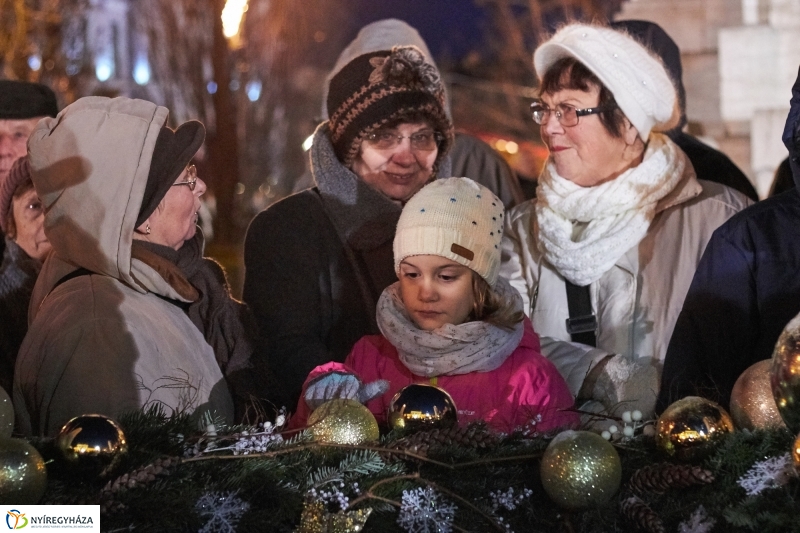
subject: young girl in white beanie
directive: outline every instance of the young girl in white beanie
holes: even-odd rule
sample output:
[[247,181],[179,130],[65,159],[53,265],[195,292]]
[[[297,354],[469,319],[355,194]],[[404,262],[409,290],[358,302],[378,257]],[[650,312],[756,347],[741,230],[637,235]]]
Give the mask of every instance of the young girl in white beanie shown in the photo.
[[309,374],[291,426],[304,426],[310,411],[332,398],[354,398],[364,403],[382,424],[386,421],[386,411],[395,392],[412,383],[434,384],[448,392],[457,406],[460,424],[483,419],[497,430],[507,432],[532,422],[540,433],[577,423],[577,414],[566,410],[574,404],[566,383],[553,365],[541,355],[538,336],[523,313],[520,295],[498,274],[504,211],[502,202],[486,188],[467,178],[450,178],[431,182],[408,201],[399,219],[394,244],[394,262],[399,281],[384,290],[377,306],[377,321],[382,335],[365,336],[356,344],[343,364],[334,362],[317,367]]

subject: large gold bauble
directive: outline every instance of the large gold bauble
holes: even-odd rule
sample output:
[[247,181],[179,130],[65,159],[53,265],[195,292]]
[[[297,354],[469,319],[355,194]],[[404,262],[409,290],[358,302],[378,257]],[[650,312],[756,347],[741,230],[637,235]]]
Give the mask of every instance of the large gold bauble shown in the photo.
[[774,398],[770,381],[771,358],[755,363],[743,372],[737,380],[731,392],[730,405],[730,413],[736,427],[740,429],[761,429],[785,427]]
[[792,456],[793,462],[796,472],[800,473],[800,435],[798,435],[793,444],[792,451]]
[[334,399],[321,405],[311,413],[308,419],[308,425],[315,441],[323,443],[357,445],[378,440],[380,435],[378,425],[374,416],[365,406],[354,400],[346,399]]
[[777,408],[782,418],[791,431],[795,433],[800,432],[800,314],[789,322],[779,337],[773,352],[771,374],[771,386]]
[[668,455],[683,461],[692,461],[699,460],[711,453],[718,442],[734,430],[734,424],[729,414],[718,404],[705,398],[694,396],[689,396],[672,403],[659,417],[656,426],[656,444],[659,449]]
[[567,430],[557,435],[550,443],[544,453],[541,464],[541,477],[543,486],[549,497],[558,505],[567,509],[579,509],[601,505],[610,500],[619,488],[622,472],[620,459],[614,447],[599,435],[592,432]]
[[47,471],[43,460],[38,451],[25,441],[20,439],[2,438],[0,442],[0,504],[27,504],[32,505],[38,503],[45,491],[47,482]]
[[88,414],[73,418],[62,427],[57,436],[56,443],[65,460],[67,467],[74,472],[88,476],[104,476],[112,470],[127,451],[127,443],[124,433],[115,421],[103,415],[95,414]]
[[399,391],[393,396],[388,409],[388,419],[390,427],[394,429],[417,430],[428,430],[438,428],[452,427],[457,424],[457,410],[451,395],[439,387],[427,384],[410,384]]
[[0,438],[6,438],[11,436],[14,426],[14,409],[10,398],[5,390],[0,386]]

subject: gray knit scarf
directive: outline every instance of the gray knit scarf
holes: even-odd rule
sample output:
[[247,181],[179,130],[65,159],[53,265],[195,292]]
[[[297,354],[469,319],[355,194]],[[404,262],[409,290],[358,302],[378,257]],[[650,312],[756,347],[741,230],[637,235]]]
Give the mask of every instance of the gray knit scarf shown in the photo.
[[[399,357],[403,364],[416,375],[425,377],[466,374],[472,372],[489,372],[501,366],[520,344],[524,331],[523,322],[519,322],[513,330],[509,331],[483,321],[472,321],[457,325],[447,324],[433,331],[421,330],[412,320],[408,314],[399,292],[399,281],[383,290],[377,308],[377,322],[383,336],[397,349]],[[522,299],[504,278],[499,278],[493,289],[503,294],[513,295],[517,310],[522,311]]]

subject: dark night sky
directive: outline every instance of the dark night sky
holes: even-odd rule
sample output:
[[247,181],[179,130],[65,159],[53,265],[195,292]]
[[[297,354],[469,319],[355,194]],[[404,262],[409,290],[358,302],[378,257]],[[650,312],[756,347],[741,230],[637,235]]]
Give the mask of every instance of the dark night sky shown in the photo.
[[388,18],[397,18],[406,22],[418,30],[436,58],[440,58],[444,54],[458,59],[470,50],[479,47],[486,31],[492,26],[483,8],[475,6],[471,0],[357,0],[352,3],[352,22],[347,41],[354,38],[361,26],[377,20]]

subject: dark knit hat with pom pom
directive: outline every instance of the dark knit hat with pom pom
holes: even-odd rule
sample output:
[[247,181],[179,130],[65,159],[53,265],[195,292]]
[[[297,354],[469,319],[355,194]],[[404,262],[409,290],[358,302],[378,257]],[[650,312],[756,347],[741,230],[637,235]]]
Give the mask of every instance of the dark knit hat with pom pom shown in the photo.
[[453,127],[445,112],[444,101],[445,96],[443,84],[436,68],[428,63],[420,50],[414,46],[396,46],[390,51],[379,51],[358,56],[339,71],[330,81],[327,103],[331,139],[337,158],[348,167],[357,155],[362,141],[368,134],[386,124],[408,116],[421,116],[428,120],[434,128],[444,136],[444,140],[440,143],[437,163],[446,153],[452,143]]

